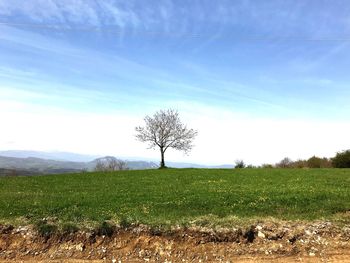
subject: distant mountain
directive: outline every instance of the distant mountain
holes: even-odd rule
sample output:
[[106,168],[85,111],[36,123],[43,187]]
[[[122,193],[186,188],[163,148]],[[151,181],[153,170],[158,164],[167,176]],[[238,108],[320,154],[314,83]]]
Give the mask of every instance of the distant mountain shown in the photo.
[[55,151],[51,152],[38,151],[16,150],[10,150],[6,151],[0,151],[0,156],[14,157],[19,158],[23,158],[34,157],[44,159],[57,160],[61,161],[82,162],[87,162],[92,161],[97,158],[101,157],[102,156],[94,155],[87,155],[74,153],[66,152]]
[[[19,174],[23,174],[26,175],[26,173],[33,174],[46,174],[69,173],[85,171],[93,171],[97,163],[97,159],[89,162],[75,162],[54,160],[37,158],[35,157],[21,158],[2,156],[0,156],[0,170],[1,168],[0,174],[11,174],[11,171],[15,171]],[[158,165],[152,162],[136,161],[126,161],[128,169],[149,169],[158,168]]]
[[234,165],[219,165],[213,166],[189,163],[173,162],[166,162],[166,164],[168,167],[177,168],[210,168],[225,169],[234,168]]
[[87,169],[87,163],[81,162],[74,162],[62,161],[43,159],[33,157],[23,158],[10,157],[0,156],[0,168],[18,170],[26,170],[41,173],[59,173],[63,171],[66,172],[77,172],[82,170]]
[[[0,151],[0,168],[11,169],[21,169],[39,172],[40,173],[59,173],[60,171],[75,172],[86,170],[90,171],[94,169],[96,165],[97,159],[103,156],[78,154],[75,153],[55,151],[57,152],[30,151],[22,150],[9,150],[7,151]],[[129,169],[155,169],[159,167],[158,160],[148,159],[147,161],[141,160],[135,157],[128,157],[126,161]],[[233,168],[233,165],[218,165],[214,166],[179,162],[166,162],[167,167],[178,168]],[[126,158],[118,158],[122,160]]]

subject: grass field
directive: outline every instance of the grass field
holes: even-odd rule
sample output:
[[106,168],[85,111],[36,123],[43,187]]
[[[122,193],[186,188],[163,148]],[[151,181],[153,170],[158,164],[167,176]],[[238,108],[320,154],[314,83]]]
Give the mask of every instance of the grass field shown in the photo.
[[80,225],[84,222],[97,223],[106,220],[126,220],[149,224],[181,224],[205,217],[220,219],[234,218],[243,220],[250,219],[262,219],[270,217],[287,220],[301,220],[332,219],[336,216],[350,210],[350,169],[238,169],[234,170],[194,169],[170,169],[162,170],[125,171],[109,173],[89,173],[26,177],[10,177],[0,178],[0,222],[15,222],[19,219],[27,219],[30,223],[45,217],[57,217],[59,222],[69,222]]

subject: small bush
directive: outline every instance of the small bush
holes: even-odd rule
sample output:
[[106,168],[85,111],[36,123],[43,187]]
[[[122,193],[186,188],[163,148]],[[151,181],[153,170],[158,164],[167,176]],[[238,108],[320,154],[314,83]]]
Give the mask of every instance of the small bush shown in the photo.
[[271,164],[263,164],[262,163],[261,168],[273,168],[275,167]]
[[45,238],[49,238],[50,237],[57,232],[57,226],[52,224],[47,223],[47,221],[43,220],[39,220],[35,225],[35,229],[38,231],[39,235]]
[[350,150],[345,150],[347,151],[338,152],[334,158],[332,160],[333,166],[336,168],[350,168]]
[[130,227],[132,223],[131,222],[130,218],[124,216],[120,219],[119,223],[122,228],[126,228]]
[[310,158],[307,161],[307,166],[310,168],[321,168],[323,163],[323,159],[322,159],[318,157],[314,156]]
[[63,223],[62,230],[63,234],[67,234],[67,235],[69,234],[76,233],[79,229],[75,224],[71,223],[65,223],[64,225]]
[[307,161],[300,159],[296,161],[291,164],[293,168],[307,168],[308,166]]
[[314,156],[307,160],[308,167],[311,168],[331,168],[332,166],[332,161],[330,159],[323,157],[325,158],[321,158]]
[[104,235],[104,236],[108,236],[108,237],[112,236],[115,230],[115,226],[109,222],[105,221],[103,222],[98,226],[97,230],[97,234],[101,236]]
[[151,226],[149,230],[151,235],[156,236],[161,236],[164,231],[161,226]]
[[236,160],[235,163],[235,167],[233,168],[239,169],[247,167],[246,166],[243,160]]

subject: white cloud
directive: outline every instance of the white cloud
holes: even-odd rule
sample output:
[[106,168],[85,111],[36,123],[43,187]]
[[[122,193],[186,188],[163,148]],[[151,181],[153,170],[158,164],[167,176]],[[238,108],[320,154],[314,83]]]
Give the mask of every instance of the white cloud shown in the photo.
[[132,116],[126,116],[122,114],[111,115],[107,115],[88,114],[73,112],[51,108],[36,107],[29,104],[21,103],[1,103],[0,110],[1,110],[0,117],[2,121],[2,127],[6,127],[1,132],[0,147],[3,149],[8,141],[13,141],[11,148],[24,149],[49,150],[62,150],[83,153],[93,153],[123,155],[128,155],[137,149],[137,143],[132,139],[133,128],[136,124],[137,119]]
[[[188,157],[179,152],[169,151],[166,156],[169,161],[195,162],[205,164],[219,164],[226,163],[233,164],[236,159],[242,159],[248,163],[259,164],[268,162],[273,164],[287,155],[293,159],[307,158],[313,155],[332,157],[336,152],[350,147],[347,141],[350,123],[342,122],[331,122],[311,120],[290,120],[256,118],[246,115],[238,114],[225,110],[192,103],[190,107],[184,102],[175,102],[167,105],[178,108],[184,121],[190,127],[198,130],[199,134],[195,142],[195,147]],[[19,103],[5,103],[1,100],[0,111],[0,117],[2,125],[0,140],[0,149],[56,150],[90,154],[125,156],[137,156],[158,159],[158,150],[148,150],[146,145],[136,141],[134,137],[134,127],[142,124],[142,119],[146,113],[130,113],[120,112],[101,114],[89,114],[45,107],[35,107],[29,104]]]

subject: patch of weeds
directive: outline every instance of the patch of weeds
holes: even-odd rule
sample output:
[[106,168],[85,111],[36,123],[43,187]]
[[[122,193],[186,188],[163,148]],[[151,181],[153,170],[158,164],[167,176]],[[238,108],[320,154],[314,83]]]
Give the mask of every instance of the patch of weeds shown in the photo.
[[75,233],[80,229],[74,224],[72,223],[64,223],[62,226],[62,231],[64,235],[67,235]]
[[192,225],[203,227],[212,227],[216,224],[219,219],[218,216],[212,214],[208,214],[210,215],[202,216],[196,218],[192,221],[191,222]]
[[0,225],[0,234],[7,234],[11,233],[14,228],[12,225]]
[[115,226],[111,223],[107,221],[103,221],[97,228],[97,234],[101,236],[102,235],[110,237],[112,236],[115,230]]
[[164,229],[162,229],[162,226],[158,226],[154,225],[155,226],[151,226],[149,230],[150,234],[154,236],[161,236],[164,231]]
[[27,220],[33,219],[34,217],[35,216],[31,213],[28,213],[24,215],[24,218]]
[[179,226],[184,230],[188,229],[190,225],[191,224],[187,221],[183,220],[179,222]]
[[158,225],[151,225],[149,229],[149,233],[154,236],[171,235],[173,232],[173,230],[170,224],[160,224]]
[[121,228],[125,228],[123,229],[130,227],[132,224],[132,220],[128,217],[123,216],[123,218],[122,216],[119,222],[119,226],[120,224]]
[[45,238],[48,238],[55,234],[57,231],[57,226],[52,224],[47,223],[47,221],[45,220],[40,220],[35,223],[35,229],[38,231],[39,235]]

